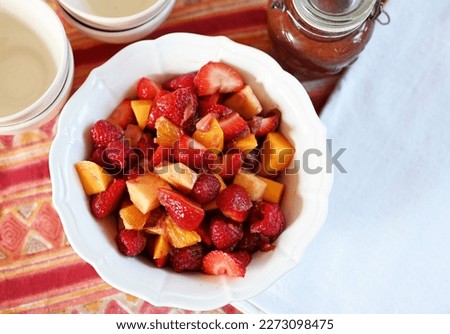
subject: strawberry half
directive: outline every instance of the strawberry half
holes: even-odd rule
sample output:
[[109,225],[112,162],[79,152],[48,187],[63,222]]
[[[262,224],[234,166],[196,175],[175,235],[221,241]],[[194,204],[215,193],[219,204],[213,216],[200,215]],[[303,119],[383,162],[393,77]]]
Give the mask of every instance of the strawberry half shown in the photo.
[[131,100],[129,99],[124,99],[113,111],[111,115],[107,118],[107,120],[116,125],[122,127],[120,128],[125,129],[128,125],[136,122],[135,114],[134,113],[131,106]]
[[160,188],[158,194],[158,199],[160,203],[164,206],[167,212],[174,222],[181,228],[187,230],[195,230],[201,223],[204,217],[205,213],[203,209],[196,203],[185,196],[181,194],[176,191],[162,188]]
[[246,267],[242,261],[235,258],[231,254],[221,250],[213,250],[203,257],[203,273],[210,275],[225,275],[235,277],[244,277],[246,272]]
[[231,184],[219,194],[216,200],[217,206],[225,216],[237,222],[244,222],[246,219],[249,211],[253,205],[249,195],[245,189],[241,186],[236,184]]
[[280,119],[279,115],[271,115],[273,116],[262,117],[258,116],[254,116],[252,120],[249,122],[250,128],[252,133],[254,133],[256,137],[261,137],[267,135],[268,133],[276,131],[279,125]]
[[106,190],[100,193],[95,195],[91,198],[90,205],[91,212],[97,219],[102,219],[113,213],[117,208],[121,200],[126,188],[126,182],[121,179],[114,179],[114,181],[108,186]]
[[230,93],[240,91],[244,86],[244,81],[240,73],[229,65],[219,62],[209,62],[200,69],[194,79],[194,84],[198,95],[203,96],[215,94],[216,92],[223,93]]
[[250,133],[250,129],[246,121],[236,112],[232,112],[232,113],[220,119],[219,120],[220,127],[223,131],[224,135],[224,141],[226,142],[237,139],[245,137]]
[[161,86],[150,79],[146,77],[143,77],[138,81],[137,86],[137,90],[136,88],[138,98],[142,100],[152,100],[159,94],[161,90]]
[[214,245],[217,249],[224,250],[232,250],[243,236],[243,232],[241,224],[237,224],[225,218],[226,217],[217,216],[212,219],[209,228],[211,239]]
[[146,126],[151,129],[155,129],[156,122],[159,117],[164,116],[174,124],[181,127],[191,119],[195,114],[198,103],[197,98],[192,89],[193,88],[181,88],[170,93],[163,95],[156,99],[154,105],[152,106]]
[[120,141],[110,141],[104,151],[104,155],[109,163],[111,163],[115,167],[120,169],[124,169],[127,164],[131,153],[131,148],[129,142],[120,140]]
[[216,198],[220,191],[221,185],[217,177],[214,176],[214,175],[202,173],[198,178],[195,183],[190,195],[197,203],[204,204],[210,202]]
[[124,137],[124,132],[122,128],[114,124],[107,120],[98,120],[92,127],[90,131],[95,147],[107,147],[108,143],[112,141],[120,140]]
[[196,244],[194,245],[182,248],[173,248],[171,252],[170,261],[171,266],[175,272],[194,271],[200,271],[202,268],[202,261],[205,253],[202,244]]
[[123,229],[117,234],[115,239],[117,244],[117,246],[120,252],[127,256],[132,256],[130,257],[136,256],[142,252],[145,248],[146,244],[146,239],[141,230],[137,230],[129,229]]
[[217,155],[213,152],[209,150],[204,146],[194,139],[186,135],[181,135],[179,140],[174,143],[173,147],[173,151],[175,160],[184,164],[191,168],[199,170],[206,166],[217,158]]
[[284,214],[279,205],[263,201],[256,204],[254,208],[251,213],[250,220],[250,232],[255,233],[259,233],[265,236],[272,238],[277,238],[286,227],[286,220]]
[[168,90],[172,91],[176,90],[180,88],[185,88],[194,87],[194,85],[193,81],[196,75],[196,72],[192,72],[194,73],[189,73],[180,75],[174,78],[163,84],[163,87]]

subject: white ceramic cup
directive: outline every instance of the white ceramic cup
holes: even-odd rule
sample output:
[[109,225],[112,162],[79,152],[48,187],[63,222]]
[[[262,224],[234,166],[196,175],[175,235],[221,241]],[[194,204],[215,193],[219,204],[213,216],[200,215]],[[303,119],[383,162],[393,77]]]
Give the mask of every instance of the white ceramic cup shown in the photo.
[[0,0],[0,85],[3,85],[0,97],[0,126],[5,127],[19,124],[31,119],[50,107],[60,94],[67,80],[69,69],[70,49],[63,25],[54,11],[42,0],[29,0],[25,1],[9,0]]

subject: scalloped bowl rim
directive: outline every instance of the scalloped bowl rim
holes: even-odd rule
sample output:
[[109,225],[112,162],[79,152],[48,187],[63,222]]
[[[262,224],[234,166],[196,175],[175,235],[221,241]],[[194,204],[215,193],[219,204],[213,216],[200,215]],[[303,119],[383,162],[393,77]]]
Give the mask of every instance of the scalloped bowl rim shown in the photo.
[[[93,70],[84,83],[71,98],[61,112],[57,133],[51,147],[49,161],[53,190],[53,203],[60,217],[69,242],[75,251],[86,261],[92,265],[100,276],[111,286],[145,300],[157,306],[168,306],[194,310],[207,310],[250,298],[262,292],[298,264],[305,249],[315,236],[325,221],[328,208],[328,199],[333,181],[333,173],[306,174],[301,168],[299,174],[288,176],[283,206],[289,225],[276,242],[277,247],[274,251],[255,255],[247,270],[245,278],[233,278],[222,276],[209,276],[198,273],[177,274],[168,269],[157,269],[148,264],[145,259],[125,257],[118,252],[113,239],[115,231],[108,221],[98,222],[90,215],[88,202],[74,168],[75,161],[85,159],[88,151],[89,126],[99,119],[106,117],[114,107],[125,97],[131,97],[133,86],[141,76],[150,76],[157,80],[165,80],[176,75],[197,70],[209,60],[226,62],[241,71],[245,79],[252,87],[265,108],[279,106],[283,113],[281,130],[296,145],[296,160],[306,149],[316,149],[326,153],[326,130],[319,119],[303,86],[291,75],[283,70],[274,59],[260,50],[234,42],[223,36],[211,37],[187,33],[172,33],[154,40],[137,42],[126,47],[101,66]],[[325,153],[313,162],[325,167]],[[288,204],[294,199],[299,201],[292,205]],[[268,96],[267,91],[276,93]]]

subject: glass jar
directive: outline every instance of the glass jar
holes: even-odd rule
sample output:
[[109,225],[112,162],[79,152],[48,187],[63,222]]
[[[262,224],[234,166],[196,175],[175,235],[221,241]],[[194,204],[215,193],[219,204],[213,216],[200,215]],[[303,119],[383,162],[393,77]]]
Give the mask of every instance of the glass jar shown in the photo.
[[338,74],[345,68],[356,60],[371,37],[374,29],[374,24],[382,9],[382,1],[376,0],[269,0],[268,17],[268,32],[273,44],[274,55],[281,65],[303,83]]

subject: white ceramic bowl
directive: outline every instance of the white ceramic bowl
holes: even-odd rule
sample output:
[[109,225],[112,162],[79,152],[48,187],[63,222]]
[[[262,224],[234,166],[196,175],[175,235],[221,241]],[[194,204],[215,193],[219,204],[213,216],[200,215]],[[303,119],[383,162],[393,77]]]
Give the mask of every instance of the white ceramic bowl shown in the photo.
[[167,18],[170,14],[175,4],[175,0],[166,0],[165,5],[158,14],[148,21],[144,22],[140,25],[130,29],[113,31],[115,30],[104,30],[93,27],[82,22],[73,16],[59,4],[59,8],[61,15],[67,20],[70,25],[92,38],[106,43],[117,44],[121,44],[133,42],[142,39],[158,28]]
[[[69,62],[71,50],[62,24],[53,10],[41,0],[30,0],[25,3],[21,1],[9,0],[0,0],[0,13],[5,14],[24,24],[32,31],[36,37],[26,41],[30,44],[20,45],[20,36],[15,36],[13,31],[8,31],[7,36],[14,36],[10,38],[6,37],[6,42],[2,40],[1,52],[11,48],[11,53],[0,55],[0,62],[6,62],[3,64],[11,64],[13,59],[25,59],[34,66],[28,72],[24,74],[22,68],[18,68],[8,75],[29,75],[27,83],[32,82],[28,89],[31,93],[34,88],[33,84],[38,85],[42,76],[49,72],[43,64],[43,60],[32,46],[34,39],[41,41],[50,55],[44,59],[50,59],[50,64],[56,69],[48,87],[35,101],[20,111],[4,116],[0,116],[0,127],[12,126],[26,121],[37,116],[52,105],[60,93],[65,83],[69,69]],[[0,80],[14,80],[17,78],[2,78]],[[4,65],[14,69],[15,65]]]
[[[90,5],[87,0],[58,0],[59,4],[72,16],[79,21],[93,28],[104,30],[114,31],[131,29],[143,24],[159,14],[160,11],[167,6],[170,1],[166,0],[134,0],[130,1],[118,0],[110,0],[104,1],[92,0]],[[121,15],[119,10],[107,14],[102,8],[102,6],[109,9],[114,8],[122,9]],[[96,12],[95,4],[98,7]],[[145,3],[150,2],[151,4]]]
[[175,33],[153,40],[137,42],[125,48],[100,67],[92,71],[86,81],[67,103],[61,114],[57,134],[50,150],[50,169],[53,188],[53,203],[60,216],[66,234],[71,245],[80,256],[92,265],[103,279],[114,287],[155,304],[197,310],[213,309],[234,301],[244,300],[262,292],[283,275],[298,264],[304,251],[324,222],[327,211],[329,194],[333,176],[324,172],[310,175],[301,169],[296,173],[284,176],[283,181],[286,186],[282,207],[286,215],[288,227],[277,240],[275,251],[256,254],[248,267],[245,278],[233,278],[222,276],[209,276],[198,273],[178,274],[169,269],[157,269],[144,259],[124,257],[117,249],[114,239],[116,228],[110,221],[96,221],[90,213],[88,200],[84,193],[74,166],[77,161],[85,159],[90,149],[89,130],[93,123],[108,116],[115,106],[124,98],[133,96],[136,82],[141,76],[148,76],[160,82],[176,75],[197,70],[209,61],[221,61],[229,64],[241,72],[246,82],[250,84],[266,109],[278,107],[282,112],[281,130],[296,147],[295,160],[300,163],[306,150],[314,149],[324,153],[320,156],[314,155],[317,160],[308,162],[310,167],[325,166],[326,146],[326,131],[316,114],[307,93],[299,82],[284,70],[268,55],[256,49],[236,43],[224,37],[210,37],[184,33]]

